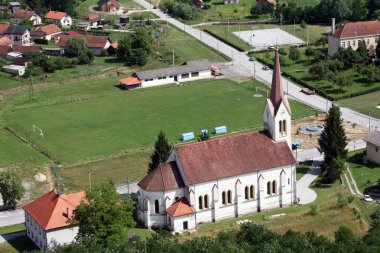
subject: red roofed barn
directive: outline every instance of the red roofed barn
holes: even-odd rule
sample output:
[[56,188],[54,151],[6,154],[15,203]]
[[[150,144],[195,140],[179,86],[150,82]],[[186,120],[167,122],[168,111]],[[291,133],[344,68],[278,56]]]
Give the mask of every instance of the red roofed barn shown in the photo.
[[375,49],[377,45],[380,34],[380,21],[377,20],[373,21],[367,21],[343,24],[343,25],[335,30],[335,23],[333,20],[332,31],[328,38],[328,54],[331,56],[335,55],[338,52],[339,48],[346,48],[350,47],[355,51],[358,47],[359,41],[364,41],[366,44],[371,56],[375,56]]
[[276,49],[271,93],[264,112],[264,131],[239,134],[200,142],[191,143],[175,147],[172,151],[167,162],[161,164],[138,183],[139,189],[138,194],[137,217],[147,227],[166,227],[175,232],[181,232],[185,230],[195,230],[198,224],[207,223],[248,214],[290,205],[296,202],[296,176],[295,161],[291,148],[291,112],[287,97],[283,91],[278,51]]
[[79,229],[78,224],[72,224],[71,222],[73,218],[73,213],[82,200],[85,201],[85,192],[80,192],[66,195],[53,190],[23,207],[25,211],[25,219],[27,236],[42,250],[46,250],[57,244],[70,243],[75,240]]

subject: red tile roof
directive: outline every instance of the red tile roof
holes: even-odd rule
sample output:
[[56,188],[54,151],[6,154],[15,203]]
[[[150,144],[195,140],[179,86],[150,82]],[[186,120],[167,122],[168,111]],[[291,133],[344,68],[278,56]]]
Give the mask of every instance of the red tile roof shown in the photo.
[[[104,48],[106,44],[109,39],[108,36],[99,36],[89,35],[85,35],[79,34],[81,35],[76,35],[77,37],[81,37],[85,39],[86,43],[89,48]],[[65,35],[60,37],[58,44],[61,47],[65,47],[67,42],[68,41],[70,37],[74,37],[75,36]]]
[[76,31],[70,30],[71,31],[66,31],[65,34],[67,35],[76,36],[80,35],[78,36],[82,35],[82,34]]
[[100,14],[96,13],[91,13],[86,17],[85,18],[85,19],[90,21],[93,22],[99,21],[101,18]]
[[9,27],[9,24],[0,24],[0,35],[6,34],[5,33]]
[[166,191],[184,187],[184,184],[178,169],[176,162],[169,162],[167,163],[163,163],[161,164],[138,183],[141,188],[147,191]]
[[10,39],[7,37],[2,37],[4,38],[0,38],[0,46],[8,46],[12,45],[12,43],[11,39]]
[[138,78],[134,77],[128,77],[126,78],[120,79],[119,81],[121,84],[129,86],[130,85],[137,85],[141,84],[141,82]]
[[196,211],[194,207],[190,206],[189,202],[186,197],[182,197],[182,198],[178,200],[174,203],[166,210],[167,214],[168,214],[173,217],[177,217],[181,216],[195,213]]
[[29,19],[34,15],[36,14],[35,11],[32,11],[19,9],[12,15],[12,18],[25,19]]
[[54,11],[50,11],[45,15],[45,19],[61,20],[61,19],[67,15],[65,12]]
[[266,132],[255,132],[230,136],[223,138],[189,144],[175,148],[175,151],[181,164],[185,177],[190,185],[243,174],[255,172],[262,170],[296,164],[291,150],[286,141],[275,142],[268,136]]
[[22,53],[29,53],[42,52],[42,48],[39,46],[15,46],[13,47],[14,51],[16,51]]
[[43,26],[42,26],[37,29],[43,32],[43,33],[47,35],[56,34],[62,32],[62,30],[55,24],[51,24]]
[[380,35],[380,21],[376,20],[377,21],[368,21],[351,23],[347,23],[340,27],[336,29],[335,33],[333,35],[334,37],[341,38],[346,38],[361,37],[375,35]]
[[12,51],[12,48],[9,46],[0,46],[0,56],[1,58],[5,58],[8,53]]
[[55,229],[68,226],[68,220],[73,218],[73,212],[77,207],[80,204],[81,200],[85,200],[85,192],[80,192],[66,195],[64,194],[60,194],[53,190],[23,207],[24,210],[45,230]]

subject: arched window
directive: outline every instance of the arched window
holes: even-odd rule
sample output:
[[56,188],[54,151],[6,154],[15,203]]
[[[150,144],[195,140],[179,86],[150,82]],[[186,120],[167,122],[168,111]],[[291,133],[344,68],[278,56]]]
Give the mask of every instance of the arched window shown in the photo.
[[272,192],[273,194],[277,194],[277,182],[275,179],[272,184]]
[[232,202],[232,193],[230,189],[228,192],[228,203],[231,204]]
[[245,188],[245,199],[248,200],[249,198],[249,189],[247,185]]
[[283,120],[279,121],[279,132],[282,133],[283,132],[282,125],[283,127],[282,122],[282,121]]
[[225,205],[226,203],[226,193],[224,190],[222,193],[222,204]]
[[253,199],[254,199],[254,187],[252,184],[250,187],[250,198]]
[[283,126],[282,129],[284,134],[286,134],[286,120],[283,120],[282,122]]
[[271,193],[271,182],[269,182],[271,181],[267,182],[267,194],[270,195]]
[[199,196],[199,209],[203,209],[203,197],[201,196]]
[[158,214],[159,214],[159,201],[157,200],[155,200],[155,213]]
[[208,195],[205,195],[204,198],[204,208],[207,209],[209,208],[209,199]]

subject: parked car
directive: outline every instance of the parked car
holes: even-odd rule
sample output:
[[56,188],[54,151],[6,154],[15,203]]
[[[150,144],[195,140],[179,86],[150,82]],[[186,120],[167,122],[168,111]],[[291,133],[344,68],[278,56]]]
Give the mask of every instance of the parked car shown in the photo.
[[129,11],[128,10],[124,10],[123,13],[123,14],[127,14]]
[[363,198],[364,201],[371,202],[373,201],[372,197],[369,195],[364,195]]
[[263,66],[263,68],[261,69],[265,70],[269,70],[269,67],[267,66]]
[[253,57],[251,57],[250,56],[249,61],[255,61],[257,60]]

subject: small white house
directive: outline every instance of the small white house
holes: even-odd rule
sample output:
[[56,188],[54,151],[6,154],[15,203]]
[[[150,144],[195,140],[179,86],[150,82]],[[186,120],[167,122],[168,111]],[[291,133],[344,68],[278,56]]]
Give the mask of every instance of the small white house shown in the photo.
[[13,24],[19,24],[23,21],[21,20],[28,20],[32,21],[33,26],[37,26],[42,24],[42,20],[40,16],[34,11],[19,9],[12,15],[11,22]]
[[[184,65],[172,67],[161,69],[142,71],[136,72],[134,75],[140,82],[138,87],[144,88],[162,85],[179,82],[192,81],[212,77],[211,65],[208,60],[197,60],[195,61],[188,61]],[[125,85],[129,84],[124,84]]]
[[8,73],[20,76],[23,76],[25,73],[25,68],[26,70],[25,66],[13,65],[6,65],[8,66],[3,66],[3,71]]
[[375,131],[366,136],[363,140],[365,141],[367,145],[366,144],[367,159],[371,161],[380,165],[380,134],[379,130],[375,130]]
[[53,190],[23,207],[25,211],[25,223],[27,236],[42,250],[47,250],[58,244],[70,243],[74,241],[78,233],[79,228],[78,224],[72,224],[71,221],[73,217],[73,212],[83,199],[85,202],[85,193],[81,192],[65,195],[67,194],[57,192],[56,190]]
[[71,26],[72,24],[72,18],[65,12],[54,11],[50,11],[45,15],[45,19],[52,22],[53,23],[64,28],[67,28]]

